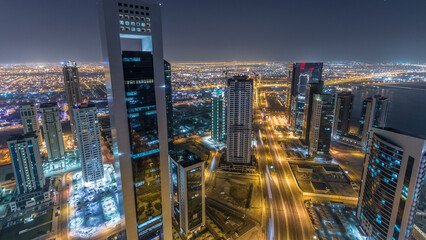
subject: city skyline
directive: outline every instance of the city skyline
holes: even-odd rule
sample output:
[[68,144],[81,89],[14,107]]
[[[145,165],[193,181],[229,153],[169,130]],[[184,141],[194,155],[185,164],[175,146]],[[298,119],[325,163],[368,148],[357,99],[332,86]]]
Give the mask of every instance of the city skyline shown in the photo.
[[[343,2],[335,0],[327,4],[311,0],[300,2],[257,2],[253,0],[229,2],[206,2],[200,3],[193,0],[175,1],[162,1],[156,0],[152,2],[162,3],[164,31],[164,47],[165,59],[171,62],[260,60],[265,61],[334,61],[354,60],[370,62],[426,62],[426,56],[421,52],[426,52],[426,44],[415,39],[426,39],[426,32],[421,30],[426,19],[422,10],[426,8],[426,2],[417,0],[403,1],[349,1]],[[11,33],[0,40],[0,63],[57,62],[70,59],[80,62],[101,62],[101,52],[98,28],[98,19],[95,1],[85,1],[59,2],[50,0],[43,2],[28,2],[6,1],[0,11],[0,27]],[[28,18],[16,19],[11,25],[12,13],[18,11]],[[23,34],[32,33],[32,43],[27,43],[28,39]],[[220,37],[221,34],[234,36],[232,40]],[[321,38],[309,37],[318,34]],[[61,19],[61,21],[51,21],[51,19]],[[59,11],[48,11],[55,8]]]
[[[3,32],[11,32],[0,42],[0,106],[0,239],[92,240],[323,240],[340,239],[367,240],[426,240],[426,226],[426,64],[399,62],[403,59],[426,62],[426,45],[420,41],[426,37],[421,20],[426,16],[418,9],[426,5],[415,0],[403,1],[331,0],[327,2],[304,0],[296,2],[243,1],[147,0],[109,0],[56,2],[46,0],[35,4],[5,2],[7,13],[0,12],[0,22],[5,15],[9,21]],[[24,57],[29,63],[13,64]]]

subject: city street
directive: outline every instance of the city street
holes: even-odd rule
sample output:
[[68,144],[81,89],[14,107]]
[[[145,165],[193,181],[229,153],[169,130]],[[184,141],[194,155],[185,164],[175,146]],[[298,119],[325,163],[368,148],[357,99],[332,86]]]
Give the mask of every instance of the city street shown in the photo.
[[[269,213],[265,214],[266,230],[266,239],[283,239],[287,240],[298,239],[313,239],[314,233],[312,225],[304,206],[303,197],[296,184],[287,161],[283,156],[274,133],[270,131],[271,125],[270,121],[263,121],[263,125],[257,125],[261,128],[255,128],[255,133],[257,141],[257,155],[264,188],[266,187],[267,195],[266,203],[269,203]],[[268,162],[268,158],[270,158],[271,166]],[[260,121],[254,121],[257,123],[262,120],[258,119]]]

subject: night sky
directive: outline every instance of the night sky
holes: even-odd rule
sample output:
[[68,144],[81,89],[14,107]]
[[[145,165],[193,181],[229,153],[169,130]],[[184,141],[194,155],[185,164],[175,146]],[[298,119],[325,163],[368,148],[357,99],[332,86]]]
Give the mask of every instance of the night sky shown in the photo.
[[[421,63],[426,63],[426,0],[255,0],[163,0],[164,55],[167,60],[174,62],[216,61],[248,60],[253,61],[316,61],[357,60],[369,62],[386,62],[391,61]],[[96,0],[2,0],[0,7],[0,63],[56,62],[71,59],[81,62],[99,62],[101,58]]]

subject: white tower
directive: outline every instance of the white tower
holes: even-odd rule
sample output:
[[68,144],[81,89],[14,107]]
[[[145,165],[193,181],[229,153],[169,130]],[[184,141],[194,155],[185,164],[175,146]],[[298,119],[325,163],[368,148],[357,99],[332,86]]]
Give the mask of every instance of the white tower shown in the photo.
[[83,178],[85,182],[91,182],[102,179],[104,175],[102,152],[99,124],[95,104],[77,104],[74,106],[72,111],[74,115],[74,127],[76,132],[79,154],[80,155]]

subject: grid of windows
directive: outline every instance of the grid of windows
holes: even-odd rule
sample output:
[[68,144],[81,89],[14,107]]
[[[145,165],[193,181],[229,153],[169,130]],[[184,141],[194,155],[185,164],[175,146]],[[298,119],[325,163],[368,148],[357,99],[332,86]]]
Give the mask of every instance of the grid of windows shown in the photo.
[[149,7],[135,4],[118,3],[119,21],[121,31],[134,32],[151,32],[150,16]]
[[402,150],[389,145],[375,134],[374,134],[371,146],[371,151],[365,184],[365,189],[362,204],[362,217],[365,217],[374,228],[378,235],[376,235],[376,239],[386,239],[387,230],[390,226],[389,225],[392,212],[393,202],[395,197],[398,178],[400,174],[400,168],[403,152]]

